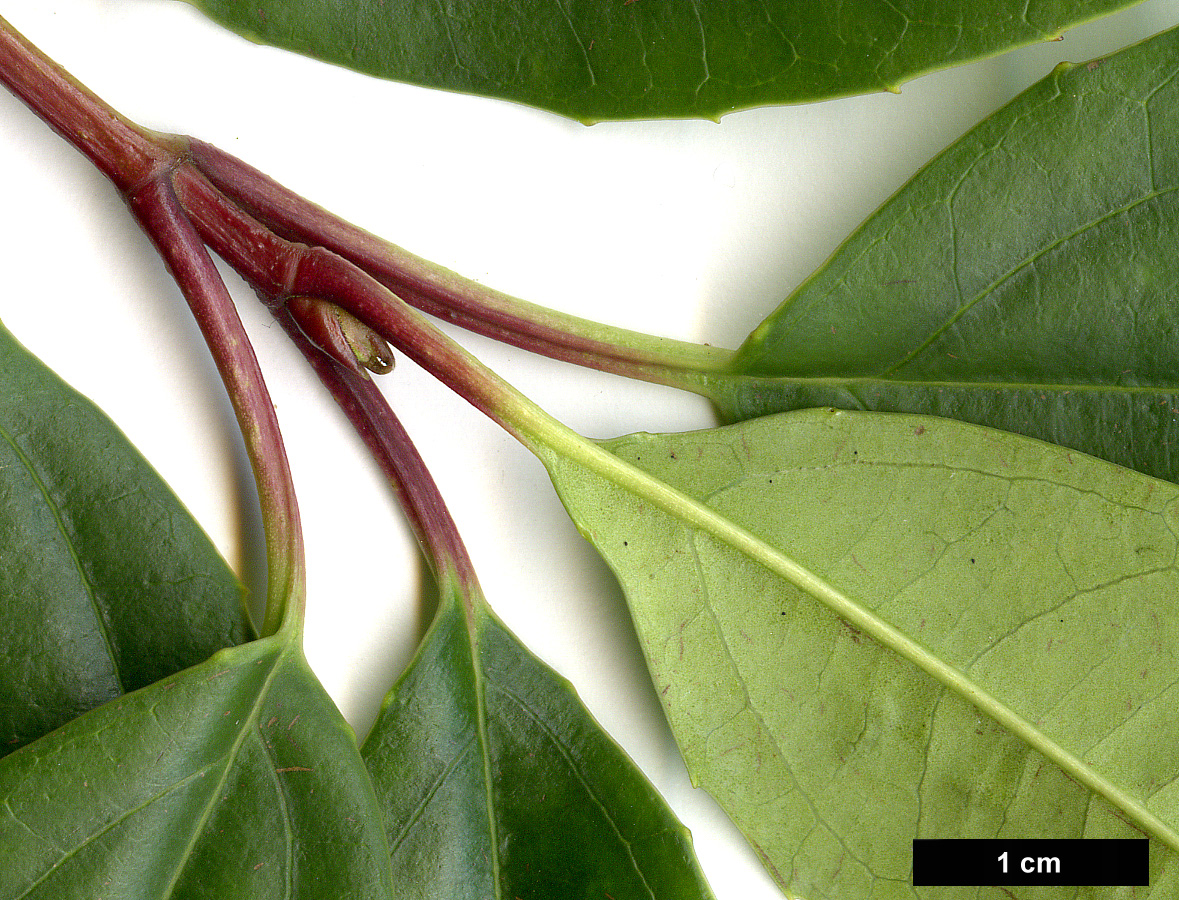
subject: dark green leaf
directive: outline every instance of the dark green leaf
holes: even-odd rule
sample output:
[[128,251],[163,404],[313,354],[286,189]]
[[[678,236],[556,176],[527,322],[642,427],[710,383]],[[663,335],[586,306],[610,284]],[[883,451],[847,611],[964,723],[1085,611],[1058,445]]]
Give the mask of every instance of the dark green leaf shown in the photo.
[[94,707],[208,658],[214,652],[252,636],[239,584],[208,539],[166,485],[103,414],[44,367],[0,325],[0,757]]
[[785,409],[826,406],[926,413],[962,419],[1049,440],[1170,480],[1179,480],[1179,287],[1173,253],[1179,229],[1179,143],[1172,139],[1179,124],[1179,31],[1170,31],[1104,60],[1058,69],[937,157],[859,229],[824,266],[751,335],[736,357],[731,376],[718,378],[715,395],[727,419],[737,420]]
[[[606,446],[632,468],[598,463],[592,451],[544,454],[562,497],[583,533],[597,546],[623,583],[656,686],[693,777],[726,807],[783,885],[809,899],[879,897],[1073,898],[1075,888],[956,893],[908,886],[914,838],[1152,836],[1152,889],[1134,896],[1172,899],[1179,891],[1179,680],[1179,488],[1133,471],[1023,437],[939,418],[805,410],[696,433],[623,438]],[[1109,888],[1080,893],[1088,899],[1127,896]]]
[[197,667],[102,706],[0,761],[0,823],[4,863],[0,868],[0,898],[139,900],[195,898],[392,898],[381,815],[352,734],[288,637],[279,635],[222,652]]
[[801,102],[870,91],[891,90],[919,74],[1057,36],[1064,28],[1130,5],[1130,0],[854,0],[841,3],[807,0],[667,2],[663,0],[545,3],[534,0],[405,0],[399,3],[382,0],[189,0],[209,16],[245,36],[370,73],[421,85],[516,100],[585,121],[643,117],[715,117],[732,110],[758,105]]
[[451,592],[413,663],[388,698],[362,751],[386,814],[395,881],[404,896],[451,900],[589,898],[690,900],[712,896],[695,862],[688,835],[642,775],[581,706],[571,686],[528,653],[476,596],[469,617]]

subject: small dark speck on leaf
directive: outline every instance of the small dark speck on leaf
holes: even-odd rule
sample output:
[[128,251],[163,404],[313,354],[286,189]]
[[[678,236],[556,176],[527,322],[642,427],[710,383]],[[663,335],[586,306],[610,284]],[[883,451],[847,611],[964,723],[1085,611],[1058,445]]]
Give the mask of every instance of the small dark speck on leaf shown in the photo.
[[849,634],[854,644],[861,644],[862,632],[847,622],[841,620],[841,623],[844,628]]
[[923,435],[926,430],[924,425],[920,425],[914,430],[914,434],[917,436]]

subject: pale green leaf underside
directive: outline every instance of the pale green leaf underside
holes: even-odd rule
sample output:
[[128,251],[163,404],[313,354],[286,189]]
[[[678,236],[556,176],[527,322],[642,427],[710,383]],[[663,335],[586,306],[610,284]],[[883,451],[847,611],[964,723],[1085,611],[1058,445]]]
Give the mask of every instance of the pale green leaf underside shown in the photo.
[[718,379],[714,394],[729,421],[788,409],[830,406],[940,415],[1056,442],[1169,480],[1179,480],[1179,316],[1179,288],[1173,254],[1179,234],[1179,78],[1179,30],[1171,30],[1104,59],[1058,69],[950,146],[868,219],[742,346],[729,374]]
[[[826,898],[1074,897],[1073,889],[1042,893],[911,888],[909,843],[916,837],[1083,837],[1139,835],[1128,822],[1155,818],[1172,841],[1179,824],[1179,640],[1176,487],[1051,445],[946,420],[881,414],[804,410],[701,433],[625,438],[607,445],[616,455],[761,538],[770,556],[787,557],[914,642],[917,656],[940,662],[1046,736],[1054,758],[1075,760],[1058,767],[914,664],[835,616],[825,604],[736,550],[723,527],[706,533],[563,457],[548,460],[554,480],[574,518],[622,580],[661,699],[694,778],[722,802],[783,884],[811,900]],[[1172,852],[1152,841],[1153,898],[1173,897],[1179,889]],[[1090,774],[1126,795],[1122,810],[1080,785]],[[1081,890],[1081,897],[1128,897],[1126,890]]]
[[689,836],[638,769],[594,721],[567,682],[531,655],[476,597],[469,618],[453,594],[445,598],[437,618],[410,668],[390,693],[362,751],[386,815],[395,881],[403,898],[462,900],[612,897],[616,900],[707,900],[713,896],[696,864]]
[[382,822],[352,734],[287,637],[273,637],[220,653],[203,664],[94,710],[0,761],[0,898],[7,900],[170,900],[241,898],[391,898]]
[[689,3],[640,0],[583,3],[530,0],[404,0],[398,3],[381,0],[188,0],[212,18],[245,36],[373,74],[426,86],[498,97],[545,108],[583,121],[646,117],[716,117],[731,110],[766,104],[803,102],[868,91],[891,90],[916,75],[1056,36],[1065,28],[1132,4],[1126,0],[854,0],[834,4],[823,0],[698,0]]

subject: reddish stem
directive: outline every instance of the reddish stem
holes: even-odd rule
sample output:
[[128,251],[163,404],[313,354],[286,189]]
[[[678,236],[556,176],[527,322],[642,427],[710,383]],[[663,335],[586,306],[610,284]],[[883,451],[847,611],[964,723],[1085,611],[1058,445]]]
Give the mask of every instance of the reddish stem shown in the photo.
[[336,303],[360,320],[519,439],[528,444],[528,438],[513,418],[504,415],[503,399],[512,391],[483,368],[474,366],[462,350],[381,283],[355,265],[324,248],[286,241],[231,202],[208,179],[189,165],[177,170],[173,179],[179,199],[206,242],[257,290],[274,309],[293,296],[304,296]]
[[256,358],[232,300],[202,241],[185,215],[167,177],[158,177],[142,184],[127,195],[128,205],[154,244],[182,292],[204,336],[231,401],[252,464],[262,510],[266,535],[268,570],[268,594],[262,634],[276,632],[291,601],[296,622],[302,623],[305,598],[305,563],[299,514],[291,475],[275,411]]
[[19,34],[4,19],[0,17],[0,81],[51,126],[84,154],[125,194],[172,163],[176,156],[160,137],[138,127],[117,113]]
[[[553,312],[504,295],[434,265],[359,228],[299,196],[255,168],[212,145],[189,138],[189,151],[195,164],[221,192],[249,210],[262,223],[288,238],[324,247],[360,267],[416,309],[485,336],[555,359],[628,377],[692,389],[698,371],[720,368],[731,352],[659,339],[564,316],[554,323],[543,321],[544,317],[558,318]],[[572,328],[609,334],[614,340],[604,340],[577,333]]]
[[0,81],[88,158],[115,184],[179,285],[205,337],[234,408],[254,470],[266,528],[268,568],[268,595],[263,634],[273,633],[285,619],[289,608],[301,624],[305,582],[303,548],[293,483],[273,408],[254,353],[229,295],[203,243],[185,213],[174,190],[174,175],[188,166],[182,158],[180,142],[149,133],[123,118],[0,19]]
[[481,595],[473,565],[455,524],[432,476],[403,426],[372,379],[342,366],[314,347],[285,309],[275,309],[274,315],[304,355],[347,416],[398,494],[398,498],[440,581],[452,576],[458,580],[459,593],[470,614],[472,598]]

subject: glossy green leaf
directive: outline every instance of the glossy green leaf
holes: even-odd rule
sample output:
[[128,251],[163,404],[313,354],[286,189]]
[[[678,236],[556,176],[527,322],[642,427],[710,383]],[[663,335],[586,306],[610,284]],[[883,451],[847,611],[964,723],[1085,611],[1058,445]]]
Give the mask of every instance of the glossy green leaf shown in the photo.
[[252,635],[240,585],[203,532],[155,472],[105,416],[43,366],[0,325],[0,735],[0,756],[103,703],[202,661],[221,648],[245,641]]
[[510,99],[585,121],[645,117],[717,117],[732,110],[759,105],[802,102],[871,91],[890,90],[920,74],[1055,37],[1065,28],[1130,5],[1133,0],[856,0],[835,4],[818,0],[705,0],[689,3],[623,0],[589,3],[540,3],[533,0],[469,0],[384,2],[380,0],[189,0],[209,16],[245,36],[369,73],[425,86]]
[[0,867],[0,898],[147,900],[154,898],[392,898],[381,816],[353,736],[289,638],[277,636],[224,651],[198,666],[96,709],[0,760],[0,826],[5,864]]
[[736,357],[731,376],[718,378],[715,397],[730,422],[786,409],[827,406],[923,413],[958,418],[1059,443],[1170,480],[1179,480],[1179,284],[1172,256],[1179,231],[1179,144],[1171,138],[1179,124],[1179,31],[1172,30],[1101,61],[1059,68],[947,149],[879,210],[749,338]]
[[643,474],[601,477],[571,454],[544,453],[555,483],[579,527],[615,570],[626,592],[657,689],[693,777],[725,806],[783,885],[810,900],[907,897],[1108,898],[1129,896],[1129,889],[983,890],[915,889],[908,885],[913,838],[1152,836],[1152,889],[1133,894],[1159,899],[1179,893],[1179,579],[1179,490],[1172,484],[1031,439],[944,419],[827,410],[787,413],[699,433],[621,438],[605,446]]
[[689,835],[627,756],[595,723],[568,683],[530,654],[494,617],[479,596],[462,599],[450,592],[415,659],[388,697],[362,751],[386,815],[395,882],[404,897],[456,900],[572,898],[703,900],[712,896],[696,864]]

